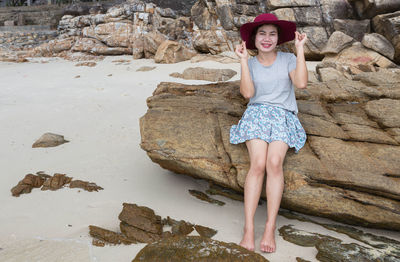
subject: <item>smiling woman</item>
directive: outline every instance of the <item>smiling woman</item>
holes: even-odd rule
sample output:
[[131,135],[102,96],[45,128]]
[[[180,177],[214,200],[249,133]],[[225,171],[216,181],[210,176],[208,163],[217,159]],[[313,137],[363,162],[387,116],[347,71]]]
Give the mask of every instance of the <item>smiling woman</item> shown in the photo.
[[[276,225],[276,219],[282,196],[284,184],[283,171],[283,163],[287,150],[293,147],[297,153],[304,145],[306,140],[306,134],[297,116],[298,110],[293,87],[306,88],[308,77],[304,54],[304,45],[308,36],[296,32],[296,25],[292,22],[277,19],[274,14],[261,14],[255,18],[254,22],[245,24],[239,29],[243,40],[242,44],[236,47],[236,54],[240,57],[241,65],[241,72],[240,93],[249,100],[247,109],[238,124],[231,127],[230,134],[230,140],[232,144],[246,143],[250,158],[250,168],[247,174],[244,188],[245,200],[245,222],[243,238],[240,245],[250,250],[254,250],[254,216],[260,196],[265,173],[267,173],[266,187],[268,216],[263,237],[260,244],[261,252],[275,252],[276,247],[274,234]],[[275,51],[277,45],[294,39],[297,52],[297,58],[294,54]],[[249,59],[247,49],[257,49],[257,55]]]

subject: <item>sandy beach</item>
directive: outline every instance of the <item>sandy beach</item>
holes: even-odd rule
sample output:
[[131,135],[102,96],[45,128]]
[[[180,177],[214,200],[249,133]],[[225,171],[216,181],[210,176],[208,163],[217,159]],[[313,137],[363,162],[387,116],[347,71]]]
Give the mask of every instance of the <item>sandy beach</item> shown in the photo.
[[[221,241],[240,243],[243,223],[243,203],[219,196],[214,198],[226,202],[225,206],[214,205],[198,200],[188,193],[189,188],[203,191],[208,188],[208,182],[166,171],[151,161],[140,147],[139,119],[147,111],[146,100],[161,81],[168,81],[189,84],[210,83],[205,81],[185,80],[168,76],[174,72],[182,72],[185,68],[199,66],[209,68],[231,68],[239,73],[230,80],[239,80],[240,64],[223,64],[211,61],[196,63],[188,61],[175,64],[156,64],[150,59],[132,60],[131,56],[117,56],[98,61],[96,67],[74,66],[78,63],[56,58],[35,58],[26,63],[0,63],[0,164],[2,171],[0,178],[0,261],[131,261],[145,244],[97,247],[92,245],[92,239],[88,233],[88,225],[95,225],[119,232],[118,216],[122,209],[122,203],[133,203],[153,208],[156,214],[207,226],[219,230],[214,238]],[[43,191],[33,188],[32,193],[13,198],[10,191],[26,174],[43,171],[50,175],[62,173],[77,179],[93,182],[105,189],[98,192],[89,192],[77,189],[64,188],[57,191]],[[297,246],[285,240],[276,232],[277,250],[274,254],[263,254],[269,261],[296,261],[296,257],[315,262],[316,249]],[[349,243],[365,244],[312,223],[297,221],[278,216],[277,227],[291,224],[300,229],[332,236]],[[63,135],[69,143],[50,148],[32,148],[33,143],[46,132]],[[260,252],[259,245],[262,236],[266,214],[266,202],[257,209],[255,220],[256,230],[256,252]],[[365,232],[385,236],[400,241],[400,232],[360,228]],[[136,72],[141,66],[156,66],[154,70],[146,72]],[[325,219],[312,217],[316,220],[331,223],[338,223]],[[112,62],[123,59],[128,62]],[[316,63],[310,63],[312,69]]]

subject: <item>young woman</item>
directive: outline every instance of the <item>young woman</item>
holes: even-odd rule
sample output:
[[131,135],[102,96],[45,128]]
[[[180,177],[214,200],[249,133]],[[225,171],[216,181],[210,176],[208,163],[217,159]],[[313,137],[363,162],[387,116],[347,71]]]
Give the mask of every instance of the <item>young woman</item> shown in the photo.
[[[231,127],[230,134],[230,140],[232,144],[236,144],[245,142],[250,156],[250,168],[246,177],[244,191],[245,199],[244,203],[245,219],[244,234],[240,245],[250,250],[254,250],[254,216],[262,189],[265,172],[266,172],[267,219],[263,236],[260,245],[261,252],[276,252],[275,235],[276,219],[282,197],[284,184],[283,167],[283,162],[288,149],[294,147],[296,152],[305,145],[306,134],[297,117],[298,110],[295,98],[294,87],[306,89],[308,77],[304,54],[304,45],[307,39],[306,35],[297,33],[295,23],[278,19],[272,14],[260,14],[253,22],[242,25],[240,31],[243,42],[237,46],[235,51],[241,61],[241,73],[240,92],[249,102],[247,108],[238,124]],[[277,45],[295,39],[295,44],[297,55],[276,51]],[[249,59],[247,49],[257,50],[257,55]]]

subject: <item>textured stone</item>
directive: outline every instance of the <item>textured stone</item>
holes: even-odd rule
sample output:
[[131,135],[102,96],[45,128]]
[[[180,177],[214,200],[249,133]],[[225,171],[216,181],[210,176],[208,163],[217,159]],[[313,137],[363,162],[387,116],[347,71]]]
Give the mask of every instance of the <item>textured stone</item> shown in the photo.
[[55,174],[44,182],[42,187],[41,189],[42,191],[47,190],[53,190],[51,191],[57,190],[63,187],[68,184],[72,181],[72,177],[69,177],[64,174],[61,174],[57,173]]
[[197,67],[193,68],[186,68],[182,74],[178,73],[173,73],[169,75],[171,76],[185,79],[200,80],[211,81],[215,82],[220,81],[226,81],[230,79],[235,75],[237,74],[235,70],[229,69],[214,69],[208,68]]
[[64,136],[56,134],[50,133],[44,133],[32,146],[32,148],[43,147],[54,147],[68,142],[70,142],[66,140],[65,141]]
[[344,48],[348,47],[354,42],[354,38],[348,35],[347,35],[340,31],[335,31],[329,38],[329,39],[326,45],[323,49],[321,53],[323,54],[327,54],[332,53],[336,54],[343,50]]
[[24,179],[19,182],[16,186],[11,189],[11,192],[13,196],[18,197],[20,194],[29,193],[31,192],[32,188],[38,188],[42,186],[45,180],[46,179],[42,178],[39,176],[31,174],[27,174],[24,178]]
[[371,18],[377,15],[382,14],[394,12],[399,10],[400,8],[400,2],[396,0],[367,0],[369,1],[361,0],[349,0],[347,1],[353,5],[355,10],[359,17],[364,18]]
[[[285,189],[282,201],[282,207],[314,215],[327,217],[347,223],[380,228],[400,229],[399,204],[400,196],[399,185],[400,149],[397,139],[398,134],[397,105],[400,97],[390,99],[385,97],[394,96],[398,89],[398,77],[396,72],[388,69],[380,72],[387,75],[388,82],[381,85],[376,72],[360,74],[360,79],[368,79],[371,73],[371,82],[377,83],[367,85],[361,80],[353,81],[346,78],[314,83],[309,83],[308,89],[296,91],[299,108],[299,118],[307,133],[308,141],[298,155],[289,150],[284,163]],[[246,102],[239,93],[239,82],[192,86],[173,83],[161,83],[147,102],[150,109],[140,121],[142,141],[141,145],[153,161],[174,172],[202,178],[242,192],[249,163],[248,154],[244,144],[232,145],[229,141],[229,130],[232,124],[236,124],[245,110]],[[186,131],[176,133],[177,129]]]
[[375,33],[371,33],[373,34],[365,34],[362,40],[362,44],[366,47],[371,49],[383,55],[392,60],[393,60],[395,52],[394,48],[390,42],[383,36],[379,34]]
[[154,59],[156,63],[177,63],[182,61],[189,60],[195,55],[194,51],[188,49],[182,45],[177,42],[176,42],[168,40],[162,43],[158,48],[156,53]]
[[352,37],[358,41],[361,41],[365,33],[370,33],[371,30],[370,21],[369,19],[363,20],[341,19],[334,19],[333,24],[335,30],[343,32],[343,33]]
[[93,238],[112,244],[125,244],[127,245],[136,243],[137,242],[130,239],[129,239],[121,234],[95,226],[91,225],[89,225],[89,233]]
[[254,252],[250,251],[234,243],[228,243],[198,236],[177,236],[175,237],[167,238],[148,245],[139,252],[133,260],[133,262],[144,261],[179,261],[183,262],[194,261],[200,261],[243,262],[255,262],[268,261],[266,258]]

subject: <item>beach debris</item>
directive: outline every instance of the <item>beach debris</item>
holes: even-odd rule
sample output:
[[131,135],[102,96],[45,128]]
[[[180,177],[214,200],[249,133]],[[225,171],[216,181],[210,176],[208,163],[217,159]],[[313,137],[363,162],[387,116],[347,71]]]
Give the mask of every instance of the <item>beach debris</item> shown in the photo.
[[387,245],[385,248],[367,247],[354,243],[347,244],[343,244],[341,240],[333,237],[316,233],[300,230],[295,228],[291,225],[287,225],[280,228],[279,232],[283,239],[294,244],[307,247],[316,247],[318,251],[316,258],[321,261],[330,261],[334,262],[345,261],[353,262],[386,261],[398,261],[400,258],[400,254],[393,252],[396,247],[387,248]]
[[42,191],[49,190],[55,191],[61,188],[65,185],[70,183],[72,181],[72,177],[65,176],[67,175],[65,174],[55,173],[52,177],[48,179],[44,182],[42,187],[41,189]]
[[197,232],[198,232],[200,236],[210,238],[212,238],[217,232],[218,231],[211,228],[199,225],[195,225],[194,227]]
[[95,191],[102,190],[103,188],[99,186],[98,187],[95,183],[86,181],[78,180],[73,180],[72,182],[71,180],[69,187],[72,188],[80,188],[90,192]]
[[84,66],[93,67],[97,65],[97,63],[95,62],[82,62],[78,63],[74,66]]
[[157,67],[153,66],[155,67],[147,66],[143,66],[136,70],[138,72],[144,72],[153,70]]
[[40,188],[43,184],[45,180],[45,179],[33,174],[27,174],[16,186],[11,189],[11,192],[13,196],[17,197],[21,194],[31,193],[32,188]]
[[113,76],[111,75],[113,74],[110,74],[106,76],[110,77]]
[[184,70],[182,74],[180,73],[174,72],[176,73],[171,73],[170,76],[178,78],[181,78],[189,80],[202,80],[216,82],[222,81],[226,81],[230,79],[237,74],[237,72],[231,69],[216,69],[197,67],[192,67]]
[[[94,238],[92,242],[93,245],[100,246],[104,246],[106,242],[107,243],[116,244],[125,244],[127,245],[132,244],[137,242],[135,240],[129,239],[125,236],[119,233],[118,233],[92,225],[90,225],[89,228],[89,234]],[[102,243],[99,245],[97,244]]]
[[[199,225],[195,225],[189,222],[182,220],[178,221],[168,216],[163,219],[150,208],[143,206],[139,206],[135,204],[123,203],[123,209],[119,215],[120,223],[120,233],[115,232],[95,226],[89,226],[89,233],[94,239],[93,245],[102,246],[106,243],[111,244],[130,244],[139,242],[140,243],[152,243],[159,240],[176,236],[184,236],[192,233],[195,228],[200,236],[210,238],[216,234],[218,230]],[[171,227],[164,230],[164,226],[169,226]]]
[[73,78],[80,78],[82,76],[78,75]]
[[50,190],[54,191],[59,189],[68,185],[71,188],[80,188],[90,192],[95,191],[102,190],[102,187],[98,186],[94,183],[80,180],[72,180],[72,177],[69,177],[64,174],[56,173],[52,176],[47,174],[42,171],[40,171],[35,174],[28,174],[15,186],[11,190],[12,195],[16,197],[22,194],[30,193],[33,188],[41,188],[41,190]]
[[228,243],[201,236],[173,236],[175,237],[166,238],[156,242],[147,245],[139,252],[133,260],[133,262],[144,261],[201,261],[236,262],[264,262],[268,260],[259,254],[248,250],[234,243]]
[[64,136],[52,133],[44,133],[37,141],[36,140],[32,146],[32,148],[45,147],[53,147],[69,142],[69,141],[64,139]]
[[193,196],[199,199],[210,203],[215,204],[222,206],[226,204],[225,203],[221,201],[214,199],[210,197],[206,194],[200,191],[196,190],[189,190],[189,193]]

